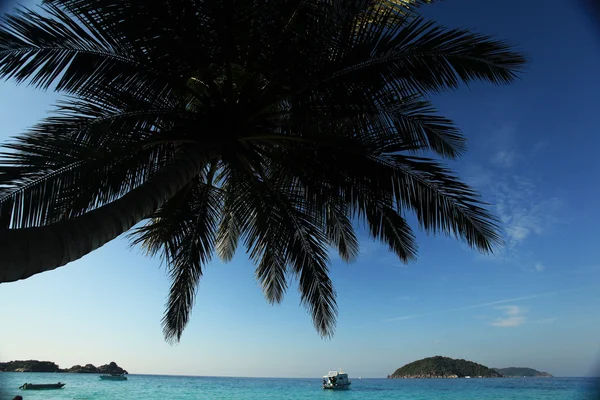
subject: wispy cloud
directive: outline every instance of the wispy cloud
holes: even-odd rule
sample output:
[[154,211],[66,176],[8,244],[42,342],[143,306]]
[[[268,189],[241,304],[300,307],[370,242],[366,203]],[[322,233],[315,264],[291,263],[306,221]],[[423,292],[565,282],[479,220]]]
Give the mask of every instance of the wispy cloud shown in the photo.
[[391,318],[385,321],[388,321],[386,322],[399,321],[406,320],[415,318],[417,317],[429,315],[430,314],[419,314],[417,315],[412,315],[397,317]]
[[[485,259],[504,261],[522,258],[520,253],[526,241],[533,237],[545,234],[562,221],[559,217],[562,206],[562,201],[559,197],[543,192],[544,182],[537,180],[534,174],[526,168],[521,168],[520,162],[534,153],[521,154],[514,150],[514,144],[511,140],[515,127],[509,124],[507,128],[502,128],[493,133],[488,145],[480,149],[486,160],[478,164],[473,162],[467,166],[463,174],[467,183],[481,191],[485,200],[492,205],[492,210],[499,219],[503,230],[506,247],[497,251],[492,256],[481,256]],[[534,150],[539,151],[539,145]]]
[[488,187],[493,184],[494,180],[494,175],[491,170],[479,164],[475,163],[470,163],[465,167],[465,171],[463,173],[466,183],[480,190],[484,188]]
[[560,220],[556,217],[563,203],[557,197],[544,197],[533,180],[517,175],[500,177],[495,184],[487,189],[491,197],[490,201],[495,205],[495,211],[503,224],[506,238],[508,252],[516,252],[522,243],[531,236],[543,234]]
[[555,317],[551,317],[534,320],[529,320],[526,315],[528,311],[527,309],[520,306],[512,305],[506,305],[508,306],[495,307],[496,310],[500,310],[503,315],[494,319],[490,325],[497,327],[514,327],[522,325],[526,323],[543,324],[549,324],[553,323],[558,319]]
[[[385,320],[387,322],[399,321],[413,319],[426,316],[445,314],[449,312],[456,312],[469,310],[473,309],[497,306],[503,304],[512,303],[539,298],[547,297],[571,293],[580,292],[587,289],[591,289],[588,287],[583,287],[569,290],[541,293],[518,297],[509,298],[460,307],[456,308],[448,309],[437,312],[423,313],[390,318]],[[506,316],[516,317],[521,315],[515,314],[516,306],[512,305],[510,306],[494,307],[499,310],[505,310],[505,313],[513,313]],[[478,316],[475,318],[485,319],[490,318],[485,316]],[[524,308],[517,308],[520,310],[524,310]]]
[[525,296],[505,299],[473,305],[452,309],[447,311],[460,311],[473,309],[493,306],[501,304],[512,303],[516,302],[544,297],[554,296],[560,294],[568,293],[583,290],[581,289],[574,289],[576,290],[563,291],[559,291],[536,294]]
[[513,305],[506,306],[495,307],[496,310],[502,311],[503,316],[495,319],[491,323],[492,326],[501,327],[514,327],[522,325],[526,322],[526,316],[527,310],[519,306]]
[[543,264],[539,262],[538,262],[534,264],[534,268],[536,272],[541,272],[545,270],[545,268]]
[[491,159],[491,163],[497,166],[504,168],[509,168],[513,166],[516,160],[517,156],[517,152],[513,150],[499,150]]
[[467,166],[463,174],[467,182],[482,192],[485,200],[492,205],[492,211],[500,220],[506,244],[505,248],[497,250],[493,255],[485,256],[477,255],[478,258],[498,261],[519,260],[530,265],[532,260],[523,260],[522,249],[529,238],[545,234],[552,229],[554,225],[560,222],[559,217],[563,202],[559,198],[544,192],[544,182],[537,180],[534,172],[522,166],[522,162],[544,147],[542,142],[536,144],[529,151],[519,152],[514,149],[520,148],[517,138],[518,126],[511,121],[488,127],[489,133],[485,141],[477,143],[478,153],[482,156],[479,163],[472,163]]

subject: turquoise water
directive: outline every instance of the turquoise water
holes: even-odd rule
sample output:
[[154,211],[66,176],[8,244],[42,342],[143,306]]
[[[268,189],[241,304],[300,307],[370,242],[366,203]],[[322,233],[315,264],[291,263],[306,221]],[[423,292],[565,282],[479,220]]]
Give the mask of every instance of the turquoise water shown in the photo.
[[[591,399],[590,390],[595,381],[590,378],[535,378],[399,380],[377,379],[353,379],[352,389],[345,391],[325,391],[320,386],[320,379],[278,379],[161,376],[145,375],[128,375],[128,381],[101,381],[97,375],[46,373],[0,373],[0,383],[3,387],[0,399],[11,399],[19,393],[26,400],[42,399],[47,400],[70,399],[87,400],[106,399],[182,399],[238,399],[265,400],[272,399],[357,400],[401,399],[410,400],[541,400],[567,400]],[[64,389],[45,391],[22,391],[17,388],[24,383],[55,383],[59,381],[67,384]]]

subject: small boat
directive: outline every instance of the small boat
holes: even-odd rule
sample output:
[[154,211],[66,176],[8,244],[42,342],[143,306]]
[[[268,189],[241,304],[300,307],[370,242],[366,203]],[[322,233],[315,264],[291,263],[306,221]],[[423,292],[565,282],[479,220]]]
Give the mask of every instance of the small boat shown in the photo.
[[19,389],[26,390],[44,390],[57,389],[61,389],[67,384],[59,382],[58,383],[52,384],[38,384],[26,383],[22,385]]
[[330,371],[327,375],[323,376],[323,389],[329,389],[338,390],[349,389],[351,382],[348,377],[348,374],[343,372],[340,368],[340,371]]
[[101,375],[100,378],[102,380],[121,381],[123,381],[127,380],[127,377],[122,374],[109,374],[107,375]]
[[469,376],[465,376],[465,379],[469,379],[472,377]]

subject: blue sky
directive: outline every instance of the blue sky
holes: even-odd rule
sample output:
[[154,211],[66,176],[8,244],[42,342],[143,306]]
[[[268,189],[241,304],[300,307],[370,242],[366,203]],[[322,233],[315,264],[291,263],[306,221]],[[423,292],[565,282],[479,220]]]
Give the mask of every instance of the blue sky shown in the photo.
[[[528,366],[562,376],[586,376],[599,358],[600,304],[600,258],[596,249],[600,211],[596,208],[600,173],[597,151],[600,144],[596,117],[599,93],[600,39],[575,0],[528,0],[515,7],[502,0],[449,0],[422,10],[447,26],[472,28],[508,39],[530,54],[531,63],[520,81],[507,88],[481,84],[433,98],[443,114],[454,119],[469,138],[469,151],[462,160],[450,164],[469,182],[478,188],[503,222],[508,246],[492,256],[482,256],[456,240],[419,234],[420,258],[410,266],[399,263],[385,248],[363,237],[360,260],[348,265],[334,259],[331,272],[337,291],[340,310],[335,338],[320,340],[293,286],[281,306],[270,306],[264,301],[252,267],[242,252],[229,264],[213,263],[206,268],[192,319],[179,345],[171,346],[163,341],[160,323],[169,283],[158,259],[149,259],[122,238],[65,267],[14,283],[0,285],[0,360],[39,358],[56,362],[62,367],[86,363],[103,364],[114,360],[133,373],[245,376],[318,376],[330,369],[342,367],[354,376],[383,377],[415,359],[436,355],[464,358],[495,367]],[[0,141],[4,141],[44,117],[58,95],[3,82],[0,86]]]

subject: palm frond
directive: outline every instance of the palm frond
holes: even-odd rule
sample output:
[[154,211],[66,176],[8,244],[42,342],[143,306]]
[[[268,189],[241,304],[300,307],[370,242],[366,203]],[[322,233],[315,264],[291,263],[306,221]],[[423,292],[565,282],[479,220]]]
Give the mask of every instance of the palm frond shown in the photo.
[[122,197],[97,209],[78,217],[39,227],[19,229],[0,229],[0,253],[2,253],[2,262],[0,266],[0,282],[10,282],[27,278],[35,274],[51,270],[78,259],[111,241],[147,217],[198,174],[203,160],[195,154],[188,153],[156,174],[151,180],[132,190]]
[[269,216],[265,221],[259,221],[257,234],[249,235],[248,244],[251,255],[263,250],[259,273],[269,298],[276,300],[280,291],[284,291],[284,263],[288,263],[298,279],[301,301],[311,313],[315,327],[322,337],[331,337],[334,332],[337,310],[335,290],[328,275],[329,254],[325,245],[329,242],[324,227],[324,214],[307,202],[301,187],[280,175],[271,177],[266,169],[260,165],[253,165],[255,174],[249,174],[247,178],[258,215]]
[[[256,277],[261,286],[265,298],[271,304],[281,303],[288,286],[287,279],[288,250],[286,246],[289,241],[289,232],[281,215],[276,208],[272,208],[270,203],[263,202],[272,194],[240,161],[232,163],[238,168],[229,168],[227,192],[229,196],[224,208],[224,216],[221,227],[221,239],[237,240],[241,232],[249,256],[256,266]],[[234,231],[225,230],[233,226]]]
[[256,277],[262,288],[266,299],[271,304],[279,304],[283,299],[285,293],[288,287],[287,278],[287,265],[288,261],[286,251],[283,245],[276,245],[275,238],[283,241],[286,240],[285,234],[280,227],[273,227],[262,241],[256,246],[255,250],[259,250],[261,255],[256,268]]
[[[466,149],[466,139],[456,127],[452,121],[439,115],[429,101],[425,101],[421,96],[411,96],[401,100],[392,98],[382,104],[382,117],[392,125],[394,129],[385,129],[384,132],[392,132],[385,143],[385,148],[389,153],[391,145],[404,146],[408,143],[422,150],[432,151],[441,156],[449,158],[458,158]],[[400,131],[403,135],[397,135]],[[389,138],[393,135],[394,139]]]
[[337,204],[334,203],[327,207],[326,222],[328,239],[334,247],[338,249],[339,255],[343,261],[350,262],[356,260],[359,254],[359,242],[354,229],[352,222],[349,217],[350,212],[346,204],[341,202]]
[[387,159],[392,160],[393,166],[399,173],[395,175],[397,179],[394,184],[394,195],[398,204],[409,208],[414,211],[422,228],[430,232],[444,232],[464,239],[470,246],[485,252],[491,252],[495,246],[502,245],[504,241],[499,234],[499,223],[496,217],[484,207],[488,204],[481,201],[480,195],[475,190],[459,180],[452,172],[438,163],[427,159],[397,155],[387,155]]
[[162,254],[172,283],[163,322],[165,339],[178,342],[189,319],[201,276],[214,251],[226,262],[232,259],[241,241],[256,269],[256,277],[269,304],[281,303],[291,277],[297,278],[301,299],[321,337],[333,336],[337,313],[336,294],[329,276],[330,251],[335,249],[348,263],[356,258],[360,248],[352,222],[364,222],[372,238],[386,245],[403,263],[416,258],[416,238],[404,215],[413,212],[422,231],[460,238],[485,253],[501,242],[498,223],[476,191],[465,184],[449,169],[431,157],[456,159],[466,151],[465,139],[453,122],[437,113],[427,96],[479,80],[503,85],[516,80],[526,58],[499,39],[459,29],[448,29],[421,18],[416,9],[430,0],[158,0],[45,0],[38,13],[24,8],[5,19],[0,29],[0,76],[46,89],[53,87],[73,96],[44,121],[5,146],[0,163],[0,229],[0,237],[0,252],[11,268],[0,267],[0,282],[21,279],[75,260],[149,217],[147,224],[133,232],[132,243],[140,245],[151,255]]
[[365,214],[371,236],[375,239],[383,243],[388,245],[389,250],[397,255],[402,262],[407,263],[416,260],[417,254],[417,247],[415,237],[410,227],[404,218],[397,213],[394,209],[378,204],[376,201],[369,205]]
[[202,268],[211,260],[214,249],[217,225],[221,204],[221,192],[209,183],[197,179],[181,190],[153,215],[147,224],[133,231],[130,236],[133,240],[132,244],[140,244],[151,255],[161,252],[167,265],[171,281],[171,287],[163,320],[163,331],[165,339],[174,343],[180,341],[183,331],[189,320],[202,272]]
[[[0,211],[14,228],[39,226],[78,216],[115,200],[148,180],[158,171],[174,159],[176,149],[171,142],[157,140],[161,138],[148,127],[157,125],[169,110],[142,110],[134,112],[112,114],[105,109],[92,107],[89,103],[77,102],[68,102],[59,107],[59,116],[49,118],[13,142],[4,145],[3,162],[0,166]],[[115,135],[113,129],[126,134]]]
[[354,51],[348,52],[346,56],[322,71],[319,77],[301,90],[326,90],[335,85],[349,86],[356,82],[366,82],[375,83],[380,79],[395,87],[399,94],[436,92],[458,88],[461,82],[468,83],[478,80],[491,82],[497,84],[508,84],[515,80],[527,60],[524,56],[511,50],[511,45],[504,41],[495,39],[491,36],[474,33],[468,30],[456,29],[446,29],[431,22],[418,18],[408,23],[393,23],[394,28],[382,30],[378,24],[366,25],[367,32],[361,35],[363,41],[356,44]]
[[[502,245],[497,219],[486,209],[477,192],[459,180],[451,171],[430,159],[397,153],[398,147],[393,145],[389,154],[385,148],[372,155],[364,148],[351,141],[347,140],[334,145],[304,145],[271,150],[270,156],[276,160],[278,168],[294,174],[316,194],[346,199],[353,214],[357,212],[362,219],[374,213],[368,210],[373,207],[381,211],[383,206],[393,209],[404,209],[414,212],[422,228],[434,234],[443,233],[462,238],[471,246],[488,253],[497,245]],[[405,238],[405,260],[411,259],[416,248],[410,230],[405,230],[403,218],[392,218],[405,233],[398,236]],[[313,154],[309,159],[305,154]],[[376,205],[383,200],[383,205]]]
[[328,255],[323,246],[325,238],[318,229],[308,226],[298,233],[290,248],[290,256],[292,265],[299,281],[299,288],[302,301],[311,313],[315,327],[322,337],[332,337],[335,330],[337,315],[336,293],[328,273]]
[[17,82],[29,81],[34,86],[46,89],[54,82],[58,80],[57,89],[72,92],[80,91],[92,84],[96,84],[100,81],[111,81],[128,72],[132,75],[139,74],[139,61],[132,58],[127,48],[113,37],[105,35],[98,31],[92,33],[85,30],[77,21],[76,16],[67,14],[58,7],[48,4],[42,8],[49,16],[45,16],[34,11],[24,8],[17,10],[14,15],[8,15],[0,26],[0,77],[13,79]]
[[[331,92],[325,95],[318,106],[302,111],[307,119],[315,121],[320,125],[315,131],[325,130],[326,134],[320,134],[318,140],[323,143],[331,136],[338,135],[347,136],[349,131],[364,144],[389,151],[392,146],[396,146],[403,151],[413,150],[423,152],[432,151],[445,158],[458,158],[466,149],[466,139],[451,120],[438,115],[436,109],[420,95],[413,95],[402,97],[388,88],[370,96],[370,102],[361,97],[357,98],[351,93],[344,97],[341,92]],[[327,128],[321,120],[325,115],[327,119]],[[291,110],[289,114],[296,113],[296,110]],[[336,143],[331,140],[330,145]]]
[[243,220],[240,217],[249,217],[249,215],[241,212],[239,201],[240,191],[244,183],[240,182],[232,172],[228,169],[219,173],[216,178],[216,182],[222,182],[221,187],[223,191],[223,203],[222,214],[216,237],[216,250],[217,254],[222,261],[228,262],[232,260],[237,249],[242,231]]
[[[135,153],[123,154],[109,152],[89,158],[76,158],[57,169],[47,169],[42,172],[37,171],[28,173],[27,168],[15,167],[4,167],[0,168],[5,174],[11,176],[10,185],[5,183],[2,188],[3,196],[0,200],[1,213],[11,220],[9,227],[13,229],[40,226],[79,216],[89,211],[96,209],[117,199],[152,178],[153,175],[172,160],[168,145],[161,145],[146,149],[142,149]],[[86,151],[82,151],[79,156],[85,156]],[[102,187],[103,191],[98,191],[97,187]]]

